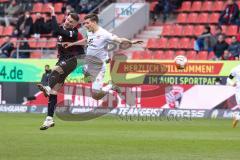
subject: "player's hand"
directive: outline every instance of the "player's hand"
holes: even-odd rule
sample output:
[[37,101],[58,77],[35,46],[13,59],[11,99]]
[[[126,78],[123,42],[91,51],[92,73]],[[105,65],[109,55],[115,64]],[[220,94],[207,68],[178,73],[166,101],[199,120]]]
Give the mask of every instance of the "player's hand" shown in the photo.
[[55,10],[53,6],[52,5],[48,5],[48,7],[51,11],[53,16],[54,14],[55,16]]
[[131,41],[132,44],[142,44],[144,42],[140,40],[134,40],[136,41]]
[[65,48],[67,48],[71,47],[71,44],[68,42],[62,42],[62,46]]

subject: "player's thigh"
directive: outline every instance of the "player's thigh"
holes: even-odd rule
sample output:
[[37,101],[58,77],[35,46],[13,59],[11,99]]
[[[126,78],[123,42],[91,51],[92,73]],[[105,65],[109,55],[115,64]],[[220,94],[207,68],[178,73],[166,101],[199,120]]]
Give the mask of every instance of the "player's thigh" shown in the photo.
[[101,71],[100,71],[96,77],[92,77],[92,83],[93,81],[92,85],[92,89],[97,91],[101,91],[102,88],[104,84],[104,79],[105,71],[103,70]]

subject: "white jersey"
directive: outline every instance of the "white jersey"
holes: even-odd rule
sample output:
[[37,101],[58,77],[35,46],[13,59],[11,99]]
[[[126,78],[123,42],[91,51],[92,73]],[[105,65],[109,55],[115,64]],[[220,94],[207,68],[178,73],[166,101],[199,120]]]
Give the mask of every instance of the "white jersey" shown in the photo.
[[240,65],[238,65],[238,66],[232,69],[231,74],[231,75],[235,77],[237,87],[239,88],[240,86]]
[[106,47],[108,42],[114,39],[116,36],[99,26],[98,30],[94,33],[90,32],[87,32],[87,51],[86,55],[95,56],[95,57],[101,59],[99,60],[106,61],[108,58],[108,51],[104,48]]

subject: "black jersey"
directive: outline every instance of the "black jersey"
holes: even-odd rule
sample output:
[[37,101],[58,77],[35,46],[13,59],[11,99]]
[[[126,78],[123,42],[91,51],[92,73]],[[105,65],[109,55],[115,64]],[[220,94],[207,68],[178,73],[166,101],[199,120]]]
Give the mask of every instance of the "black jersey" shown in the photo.
[[68,48],[64,48],[62,44],[62,42],[75,42],[79,40],[78,37],[78,29],[76,28],[70,29],[66,29],[62,26],[59,26],[57,23],[56,17],[54,15],[52,18],[52,25],[55,35],[59,36],[58,37],[57,50],[58,48],[58,57],[61,59],[66,59],[83,54],[84,54],[84,49],[83,47],[79,45],[70,47]]

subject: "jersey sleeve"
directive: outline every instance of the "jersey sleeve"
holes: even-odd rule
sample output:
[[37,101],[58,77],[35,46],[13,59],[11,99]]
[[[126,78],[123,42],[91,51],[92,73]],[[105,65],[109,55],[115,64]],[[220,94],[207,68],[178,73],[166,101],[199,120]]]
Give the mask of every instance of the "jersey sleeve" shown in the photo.
[[106,31],[105,36],[106,36],[106,40],[115,40],[113,39],[117,38],[117,36],[111,33]]

